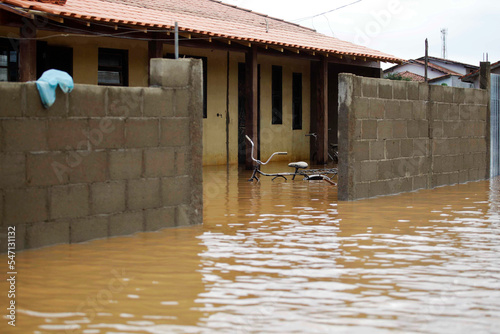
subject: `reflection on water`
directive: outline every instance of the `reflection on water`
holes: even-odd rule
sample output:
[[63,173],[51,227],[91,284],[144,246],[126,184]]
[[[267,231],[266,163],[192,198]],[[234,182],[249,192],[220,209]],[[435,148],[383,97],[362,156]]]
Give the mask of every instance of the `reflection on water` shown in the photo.
[[[271,182],[269,178],[252,185],[235,169],[206,168],[204,177],[205,205],[204,226],[168,230],[77,245],[63,245],[18,253],[18,315],[16,329],[1,323],[2,333],[261,333],[379,333],[392,332],[441,333],[498,333],[500,325],[500,180],[473,183],[351,203],[337,203],[336,189],[325,182]],[[0,291],[7,291],[7,284],[1,281]]]

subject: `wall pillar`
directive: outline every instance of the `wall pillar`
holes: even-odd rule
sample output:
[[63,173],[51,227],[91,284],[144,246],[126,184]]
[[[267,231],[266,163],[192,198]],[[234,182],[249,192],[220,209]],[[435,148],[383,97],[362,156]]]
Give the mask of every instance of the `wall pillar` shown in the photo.
[[37,61],[37,46],[35,36],[36,38],[36,28],[32,25],[28,26],[26,25],[20,28],[19,58],[19,80],[22,82],[33,81],[37,79],[37,71],[36,67]]
[[[153,36],[153,39],[148,42],[148,67],[149,65],[148,73],[151,74],[151,59],[159,58],[163,58],[163,42],[158,40],[159,36],[155,33]],[[149,85],[151,85],[151,75],[149,75]]]
[[480,62],[480,74],[479,78],[480,84],[480,89],[483,89],[487,91],[488,100],[487,101],[486,129],[486,160],[487,172],[486,178],[490,178],[491,172],[491,110],[491,66],[490,62]]
[[322,57],[318,68],[316,90],[316,101],[317,123],[317,136],[318,150],[315,163],[318,164],[324,164],[328,162],[328,90],[328,63],[325,57]]
[[[246,135],[252,139],[255,145],[254,157],[257,157],[257,150],[259,146],[258,129],[258,76],[257,53],[257,48],[254,46],[246,53],[245,58],[246,86],[246,123],[245,127]],[[246,142],[246,169],[253,169],[254,164],[251,158],[252,149],[250,144]]]

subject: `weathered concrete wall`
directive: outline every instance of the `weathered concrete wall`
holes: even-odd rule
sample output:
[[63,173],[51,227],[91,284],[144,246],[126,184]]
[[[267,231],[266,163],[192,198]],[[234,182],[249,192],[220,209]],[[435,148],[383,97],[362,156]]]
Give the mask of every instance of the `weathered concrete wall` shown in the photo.
[[197,60],[154,60],[152,62],[153,79],[151,88],[130,88],[77,85],[68,96],[58,90],[56,103],[49,109],[42,108],[35,83],[0,83],[0,201],[1,251],[5,253],[5,234],[9,226],[16,226],[16,242],[17,250],[39,247],[59,243],[75,243],[97,238],[125,235],[140,231],[152,231],[167,227],[200,224],[202,220],[202,115],[201,62]]
[[487,133],[488,129],[487,116],[488,93],[484,90],[457,88],[429,85],[422,83],[365,78],[347,74],[341,74],[339,92],[339,200],[351,200],[393,194],[434,187],[484,179],[488,178]]

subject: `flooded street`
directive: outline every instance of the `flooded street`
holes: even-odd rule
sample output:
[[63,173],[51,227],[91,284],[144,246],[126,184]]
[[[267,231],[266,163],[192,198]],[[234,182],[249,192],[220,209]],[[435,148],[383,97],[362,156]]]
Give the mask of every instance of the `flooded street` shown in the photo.
[[[500,327],[500,179],[349,203],[337,203],[336,188],[324,182],[275,181],[265,178],[259,184],[247,182],[234,166],[227,175],[225,168],[208,167],[204,172],[204,225],[90,242],[85,244],[63,245],[18,253],[17,258],[18,276],[16,300],[18,309],[16,328],[8,327],[6,318],[0,327],[2,333],[264,333],[499,333]],[[2,279],[0,291],[9,291],[6,282]]]

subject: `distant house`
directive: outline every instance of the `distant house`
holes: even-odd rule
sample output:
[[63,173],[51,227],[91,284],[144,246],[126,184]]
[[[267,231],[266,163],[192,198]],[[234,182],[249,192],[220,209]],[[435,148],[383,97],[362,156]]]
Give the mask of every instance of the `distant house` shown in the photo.
[[[474,88],[478,88],[480,87],[479,82],[479,76],[480,72],[479,69],[461,77],[461,80],[465,82],[470,83],[472,84]],[[500,61],[496,62],[491,64],[491,74],[493,74],[500,75]]]
[[[428,73],[427,73],[430,84],[439,85],[445,85],[455,87],[471,88],[471,85],[460,80],[461,77],[470,73],[478,69],[479,67],[451,60],[434,57],[429,57],[428,60]],[[384,71],[384,74],[397,73],[403,77],[412,79],[414,81],[425,81],[425,56],[417,59],[412,59],[402,64],[396,65]]]
[[[337,143],[337,112],[338,74],[344,72],[373,77],[381,77],[380,62],[401,63],[402,60],[387,54],[321,34],[312,29],[213,0],[145,0],[0,0],[0,81],[35,81],[43,71],[50,68],[65,70],[72,75],[76,83],[84,84],[143,87],[148,86],[150,58],[174,57],[174,25],[178,24],[180,53],[182,57],[194,57],[202,60],[204,69],[203,160],[204,165],[245,163],[249,167],[249,150],[245,143],[245,134],[253,138],[263,157],[275,151],[288,151],[284,159],[312,159],[321,164],[328,158],[328,144]],[[306,136],[310,131],[318,134],[317,141]]]

